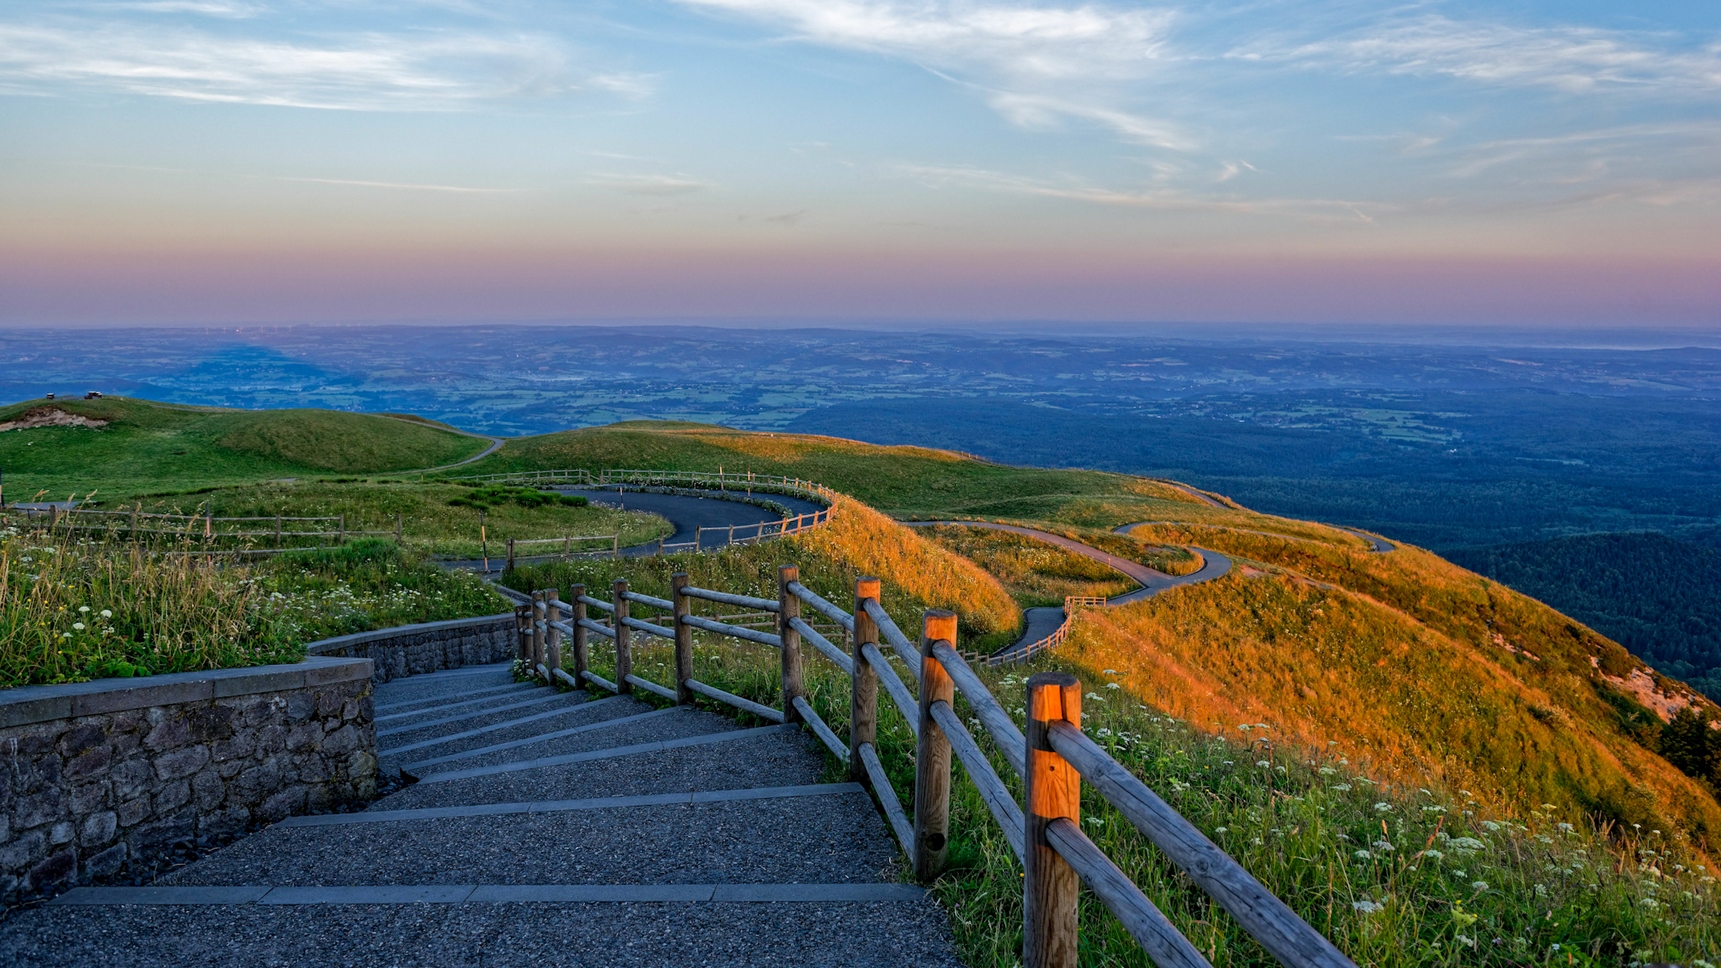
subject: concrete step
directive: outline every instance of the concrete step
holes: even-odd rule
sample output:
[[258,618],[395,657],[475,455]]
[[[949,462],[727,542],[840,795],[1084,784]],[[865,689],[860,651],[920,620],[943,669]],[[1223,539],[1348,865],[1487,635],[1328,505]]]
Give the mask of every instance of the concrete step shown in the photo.
[[374,694],[377,704],[388,704],[466,694],[513,684],[510,662],[478,666],[471,666],[427,674],[396,679],[376,686]]
[[589,701],[588,694],[582,691],[553,692],[548,687],[509,697],[508,702],[435,712],[427,715],[416,715],[404,720],[377,722],[376,729],[379,746],[383,751],[427,738],[447,735],[555,709],[572,707]]
[[[511,682],[505,685],[475,690],[465,690],[449,695],[438,695],[429,697],[374,704],[378,715],[391,715],[395,713],[415,711],[453,702],[466,702],[498,697],[509,692],[528,691],[542,686],[531,682]],[[388,689],[386,684],[377,689]]]
[[[956,968],[946,917],[931,899],[884,901],[733,901],[701,898],[698,888],[683,888],[691,900],[615,901],[493,901],[473,888],[460,902],[183,905],[56,905],[19,912],[0,926],[0,963],[47,968],[94,968],[119,964],[134,968],[177,968],[190,964],[220,968],[343,968],[377,965],[423,968],[487,968],[533,965],[579,968],[696,968],[739,965],[803,968]],[[796,886],[797,897],[817,896],[809,886]],[[550,894],[538,887],[510,897]]]
[[498,813],[438,809],[427,816],[376,820],[366,823],[279,824],[215,852],[157,881],[161,885],[275,886],[492,884],[867,883],[895,880],[896,851],[867,794],[856,785],[830,785],[730,792],[695,803],[687,793],[670,803],[614,797],[608,805],[583,802],[514,807],[535,812]]
[[[612,714],[598,719],[578,718],[571,724],[562,718],[515,727],[493,733],[444,741],[429,740],[417,748],[404,748],[397,757],[383,759],[384,769],[391,769],[395,763],[412,780],[429,774],[522,760],[540,759],[557,754],[634,743],[637,730],[649,728],[656,719],[668,717],[692,721],[686,709],[677,708],[653,709],[618,703],[601,710]],[[548,728],[548,732],[531,732]]]
[[504,744],[513,741],[552,735],[599,722],[627,718],[635,714],[652,711],[653,707],[622,697],[600,697],[596,699],[520,709],[505,717],[486,722],[449,724],[414,735],[398,734],[387,738],[388,744],[379,747],[379,757],[386,764],[411,761]]

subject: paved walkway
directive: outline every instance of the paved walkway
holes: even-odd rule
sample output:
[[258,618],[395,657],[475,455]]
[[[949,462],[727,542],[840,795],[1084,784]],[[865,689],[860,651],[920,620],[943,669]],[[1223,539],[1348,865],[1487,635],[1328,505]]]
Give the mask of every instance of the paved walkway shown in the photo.
[[[1038,539],[1107,565],[1135,581],[1142,587],[1107,600],[1107,605],[1119,605],[1147,598],[1169,589],[1216,579],[1228,573],[1232,565],[1231,558],[1218,552],[1200,548],[1190,548],[1203,557],[1203,566],[1194,573],[1183,576],[1172,576],[1144,564],[1117,556],[1068,537],[1027,527],[992,522],[951,520],[947,521],[902,522],[913,527],[929,527],[939,525],[969,526],[1020,534]],[[1019,640],[993,654],[997,657],[1009,656],[1042,641],[1063,624],[1067,614],[1062,606],[1029,608],[1025,611],[1026,626]],[[1140,525],[1131,524],[1115,529],[1122,535]]]
[[944,913],[921,889],[896,882],[897,849],[865,790],[854,783],[821,783],[826,755],[796,726],[743,727],[714,713],[513,683],[506,665],[461,669],[392,681],[377,688],[375,711],[382,770],[417,780],[359,813],[305,816],[280,822],[141,887],[80,888],[0,923],[0,963],[39,966],[485,965],[678,966],[957,966]]

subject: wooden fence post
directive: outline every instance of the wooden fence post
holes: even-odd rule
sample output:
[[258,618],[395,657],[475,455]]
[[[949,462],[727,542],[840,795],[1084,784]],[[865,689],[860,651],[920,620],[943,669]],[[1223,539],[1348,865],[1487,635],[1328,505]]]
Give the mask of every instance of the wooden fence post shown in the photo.
[[630,694],[633,690],[632,684],[626,679],[631,673],[630,629],[622,621],[629,617],[629,604],[625,596],[628,586],[626,579],[616,579],[613,585],[614,626],[616,654],[616,683],[620,694]]
[[853,650],[854,672],[852,678],[850,721],[850,776],[853,781],[866,783],[867,775],[859,748],[865,744],[876,744],[878,674],[863,653],[863,646],[878,643],[878,627],[865,608],[866,601],[879,599],[880,583],[878,578],[862,577],[857,580],[853,615],[854,619]]
[[554,588],[546,589],[546,643],[544,663],[548,672],[549,683],[553,689],[557,681],[556,672],[561,666],[562,631],[548,623],[561,622],[562,609],[558,590]]
[[947,859],[951,773],[951,750],[948,739],[931,715],[931,705],[939,700],[954,705],[954,683],[942,664],[933,654],[933,644],[942,640],[954,646],[957,638],[957,620],[954,612],[941,609],[928,609],[924,614],[921,641],[921,680],[918,705],[919,729],[916,756],[916,782],[914,804],[915,874],[921,880],[932,880],[944,872]]
[[798,566],[787,565],[779,567],[779,583],[777,627],[781,648],[781,680],[782,706],[785,724],[802,722],[802,716],[793,704],[795,698],[804,696],[800,632],[791,626],[791,619],[799,618],[801,601],[787,586],[799,580]]
[[275,546],[280,549],[282,540],[282,516],[278,514],[275,517]]
[[694,693],[685,683],[693,677],[692,627],[683,621],[691,614],[691,599],[684,591],[691,582],[686,572],[677,572],[671,577],[675,654],[676,696],[678,704],[687,705],[694,701]]
[[404,516],[402,512],[397,512],[396,531],[397,546],[403,544],[404,529]]
[[1080,773],[1049,746],[1048,734],[1051,724],[1064,719],[1079,729],[1081,718],[1081,683],[1075,676],[1058,671],[1034,674],[1027,683],[1026,724],[1024,903],[1024,968],[1077,968],[1079,876],[1049,843],[1045,832],[1052,821],[1062,818],[1079,825]]
[[586,587],[582,584],[577,584],[570,587],[570,596],[572,612],[569,623],[573,629],[573,659],[574,665],[572,676],[580,688],[584,689],[588,688],[584,675],[589,666],[588,630],[579,623],[587,618],[587,607],[582,599],[586,597]]
[[346,516],[344,512],[339,515],[339,543],[344,545],[346,538]]
[[515,567],[515,539],[511,537],[507,539],[505,572],[511,573]]
[[516,645],[517,659],[522,662],[526,661],[529,655],[530,647],[530,632],[528,623],[530,619],[531,605],[516,605]]
[[532,626],[530,672],[536,678],[538,666],[544,663],[544,656],[546,645],[546,628],[544,623],[547,619],[547,593],[541,589],[532,594]]

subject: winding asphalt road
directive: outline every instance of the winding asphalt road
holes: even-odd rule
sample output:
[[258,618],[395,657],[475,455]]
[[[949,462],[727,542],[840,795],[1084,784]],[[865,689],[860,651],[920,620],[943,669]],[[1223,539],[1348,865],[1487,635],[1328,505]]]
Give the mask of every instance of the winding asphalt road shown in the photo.
[[[594,504],[656,514],[668,520],[675,530],[662,541],[667,544],[690,543],[702,529],[700,548],[718,548],[728,543],[728,527],[751,528],[758,524],[780,521],[782,516],[772,509],[749,503],[737,492],[734,497],[716,496],[708,497],[627,490],[624,485],[599,488],[557,488],[564,493],[583,495]],[[774,493],[761,493],[760,498],[787,508],[795,515],[823,510],[824,506],[808,500]],[[638,557],[656,554],[658,542],[653,541],[621,549],[623,556]]]
[[[1132,579],[1143,587],[1107,600],[1107,606],[1121,605],[1151,597],[1169,589],[1214,580],[1227,574],[1233,565],[1230,558],[1216,551],[1191,547],[1204,558],[1203,567],[1186,576],[1171,576],[1140,563],[1119,557],[1071,538],[1027,527],[980,521],[932,521],[928,522],[902,522],[913,527],[928,527],[938,525],[954,525],[984,528],[1029,536],[1102,563]],[[1065,622],[1065,609],[1061,607],[1037,607],[1025,610],[1026,627],[1019,640],[995,654],[1001,656],[1008,655],[1043,640]],[[1124,533],[1139,525],[1131,524],[1117,530]]]

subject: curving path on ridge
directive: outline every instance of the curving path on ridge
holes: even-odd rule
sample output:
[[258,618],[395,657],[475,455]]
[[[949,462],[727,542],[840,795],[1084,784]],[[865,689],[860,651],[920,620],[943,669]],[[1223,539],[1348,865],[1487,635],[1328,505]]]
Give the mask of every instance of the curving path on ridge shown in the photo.
[[[1029,536],[1102,563],[1132,579],[1143,587],[1107,600],[1107,606],[1125,604],[1151,597],[1169,589],[1214,580],[1227,574],[1232,566],[1231,558],[1219,552],[1191,546],[1204,560],[1203,567],[1186,576],[1172,576],[1135,561],[1122,558],[1068,537],[1027,527],[990,522],[951,521],[901,522],[912,527],[951,525],[977,527]],[[1038,607],[1025,610],[1026,627],[1018,641],[995,653],[996,658],[1010,656],[1044,640],[1064,624],[1067,617],[1064,607]],[[1132,524],[1116,530],[1125,535],[1139,524]]]

